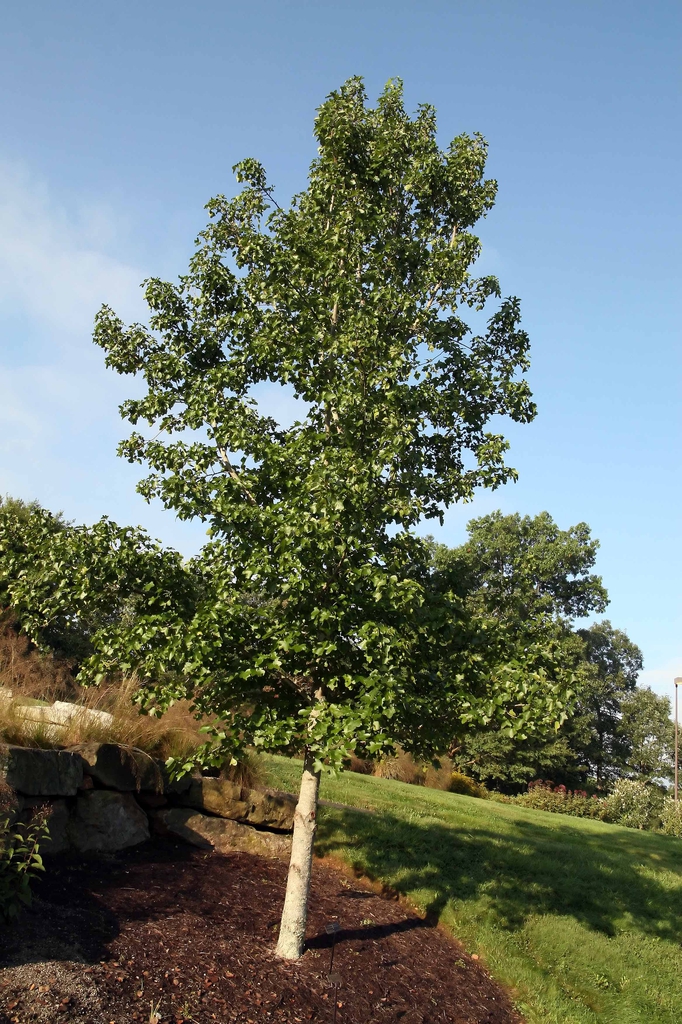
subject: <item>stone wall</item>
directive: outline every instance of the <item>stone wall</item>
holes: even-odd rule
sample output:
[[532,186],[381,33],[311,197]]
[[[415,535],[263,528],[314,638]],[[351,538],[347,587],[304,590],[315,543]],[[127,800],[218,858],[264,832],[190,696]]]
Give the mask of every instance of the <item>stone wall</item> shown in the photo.
[[278,858],[289,857],[295,800],[291,795],[266,789],[250,790],[218,778],[188,776],[172,782],[163,764],[142,751],[113,743],[89,743],[63,750],[49,750],[7,745],[0,747],[0,778],[16,793],[16,816],[26,819],[37,806],[48,805],[50,838],[40,850],[46,855],[66,852],[114,852],[148,840],[152,832],[175,836],[202,848],[223,852],[237,850]]

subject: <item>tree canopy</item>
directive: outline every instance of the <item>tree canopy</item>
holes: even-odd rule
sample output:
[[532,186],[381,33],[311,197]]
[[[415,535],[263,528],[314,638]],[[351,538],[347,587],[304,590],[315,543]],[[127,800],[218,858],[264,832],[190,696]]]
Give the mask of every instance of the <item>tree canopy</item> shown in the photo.
[[[538,719],[561,717],[561,690],[520,664],[493,664],[500,653],[453,593],[428,588],[429,551],[411,529],[423,518],[439,518],[451,502],[470,497],[477,486],[496,486],[515,476],[504,460],[507,442],[486,427],[494,415],[526,423],[536,412],[522,374],[528,364],[528,338],[520,327],[518,299],[502,299],[482,334],[472,334],[461,312],[500,297],[497,280],[471,274],[481,246],[471,228],[493,205],[497,185],[483,176],[487,145],[480,136],[458,136],[443,152],[437,144],[434,108],[422,105],[413,119],[404,111],[400,82],[390,82],[372,110],[360,79],[352,79],[323,103],[314,125],[319,147],[305,191],[281,208],[259,162],[250,158],[235,167],[244,188],[233,200],[220,196],[208,203],[210,223],[200,236],[187,273],[175,284],[153,279],[145,283],[150,325],[125,327],[109,308],[101,309],[94,334],[111,368],[144,378],[147,393],[123,404],[122,412],[135,426],[146,423],[152,434],[136,429],[120,449],[125,458],[151,468],[139,488],[147,498],[158,497],[181,517],[205,520],[212,537],[193,567],[206,586],[191,623],[166,619],[163,650],[148,644],[138,667],[150,680],[171,663],[182,671],[182,684],[153,690],[160,703],[185,695],[231,724],[223,739],[288,750],[303,744],[333,764],[358,745],[372,755],[399,741],[422,755],[444,746],[455,720],[492,720],[520,730]],[[284,384],[302,404],[301,419],[289,426],[277,422],[257,400],[259,386]]]
[[556,622],[569,623],[590,613],[603,611],[608,600],[601,578],[590,572],[595,563],[598,545],[585,522],[561,531],[548,512],[543,512],[534,517],[515,514],[505,515],[498,511],[471,521],[467,528],[469,539],[461,547],[450,549],[441,544],[434,547],[434,558],[437,565],[449,573],[453,586],[475,607],[505,621],[516,631],[532,628],[538,622]]
[[[423,758],[447,749],[458,729],[491,723],[513,736],[563,720],[568,678],[554,669],[554,640],[542,632],[525,644],[508,641],[509,628],[484,605],[475,606],[451,585],[414,529],[423,520],[440,520],[451,503],[471,498],[477,487],[498,487],[517,475],[505,462],[508,442],[490,426],[501,418],[527,424],[536,413],[526,379],[529,346],[516,297],[502,298],[497,279],[473,272],[482,248],[473,228],[493,207],[497,185],[484,175],[487,146],[481,135],[459,135],[441,150],[432,106],[406,113],[400,81],[390,81],[372,109],[360,79],[354,77],[328,96],[314,120],[318,149],[304,190],[281,206],[261,164],[251,157],[234,166],[242,189],[234,198],[214,197],[186,273],[175,283],[153,278],[144,283],[150,322],[126,326],[108,306],[96,316],[95,339],[113,370],[139,378],[144,393],[123,403],[121,412],[134,428],[119,453],[149,469],[138,489],[182,518],[205,522],[211,539],[189,564],[106,521],[71,538],[92,547],[92,584],[106,593],[110,570],[128,580],[136,613],[112,615],[105,635],[97,633],[83,671],[95,677],[126,665],[140,675],[145,706],[162,709],[178,698],[189,698],[197,714],[220,722],[203,756],[211,764],[245,746],[306,753],[280,947],[283,956],[300,954],[305,914],[319,771],[324,763],[337,767],[353,751],[375,757],[399,744]],[[300,419],[281,423],[267,409],[268,390],[280,385],[299,402]],[[474,333],[465,318],[489,306],[486,327]],[[573,590],[555,595],[564,608],[581,599]]]
[[571,785],[584,784],[591,778],[599,787],[623,776],[663,776],[669,759],[669,719],[663,704],[649,691],[635,690],[642,663],[641,650],[606,620],[579,628],[577,620],[604,610],[609,598],[600,578],[592,572],[599,545],[584,522],[562,531],[546,511],[534,517],[495,512],[468,523],[469,539],[457,549],[433,544],[433,563],[473,614],[487,614],[502,625],[511,659],[514,647],[521,647],[528,663],[533,648],[543,660],[547,651],[553,652],[546,671],[572,688],[575,702],[558,733],[553,727],[522,738],[509,735],[494,725],[462,733],[456,764],[489,784],[516,787],[541,776]]
[[194,610],[200,581],[179,554],[152,540],[144,530],[119,526],[105,518],[89,527],[73,525],[34,502],[6,499],[0,501],[0,607],[11,607],[25,632],[39,648],[68,654],[79,668],[84,668],[83,679],[98,681],[97,665],[108,659],[115,674],[132,672],[150,643],[163,644],[162,630],[166,615],[188,619]]

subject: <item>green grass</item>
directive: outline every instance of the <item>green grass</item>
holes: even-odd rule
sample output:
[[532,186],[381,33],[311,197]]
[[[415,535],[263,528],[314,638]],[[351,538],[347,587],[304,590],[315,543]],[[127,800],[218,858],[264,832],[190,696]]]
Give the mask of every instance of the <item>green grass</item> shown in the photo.
[[[491,802],[344,772],[337,778],[323,777],[321,796],[351,808],[321,808],[316,850],[321,855],[332,854],[404,894],[416,907],[440,920],[471,951],[479,954],[497,979],[511,989],[518,1007],[531,1024],[681,1024],[682,1008],[682,840],[601,823]],[[267,758],[271,783],[296,793],[302,764],[279,757]],[[357,813],[352,807],[376,810],[372,815]]]

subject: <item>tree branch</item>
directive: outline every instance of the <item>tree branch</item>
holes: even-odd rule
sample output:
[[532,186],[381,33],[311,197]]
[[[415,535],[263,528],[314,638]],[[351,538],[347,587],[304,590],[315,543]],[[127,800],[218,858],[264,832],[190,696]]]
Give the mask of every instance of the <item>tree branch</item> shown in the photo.
[[247,497],[251,504],[257,505],[256,500],[251,492],[246,486],[232,465],[225,449],[217,445],[217,452],[219,457],[231,478],[237,482],[240,488]]

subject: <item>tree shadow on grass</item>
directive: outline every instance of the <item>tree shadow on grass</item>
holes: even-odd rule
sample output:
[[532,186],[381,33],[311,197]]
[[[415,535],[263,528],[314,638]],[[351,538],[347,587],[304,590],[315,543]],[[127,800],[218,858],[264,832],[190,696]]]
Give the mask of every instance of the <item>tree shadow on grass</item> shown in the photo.
[[682,876],[682,845],[664,837],[617,829],[597,833],[558,822],[550,827],[524,820],[501,819],[499,832],[488,817],[485,827],[460,828],[428,820],[420,824],[386,813],[370,817],[350,811],[327,811],[321,816],[316,847],[320,855],[342,853],[358,869],[391,885],[397,892],[415,897],[431,919],[440,917],[448,904],[480,900],[480,912],[495,926],[514,931],[520,929],[532,914],[570,916],[587,927],[612,936],[625,924],[648,935],[676,942],[682,941],[682,886],[668,885],[650,869],[666,868]]

